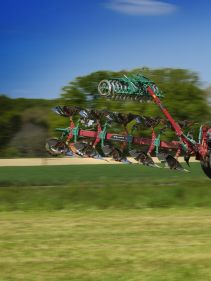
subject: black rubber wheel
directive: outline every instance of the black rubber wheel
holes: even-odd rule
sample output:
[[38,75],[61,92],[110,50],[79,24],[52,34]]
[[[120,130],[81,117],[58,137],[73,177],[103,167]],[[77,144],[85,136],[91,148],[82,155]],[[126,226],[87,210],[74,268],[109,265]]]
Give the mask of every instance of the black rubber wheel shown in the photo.
[[202,169],[206,175],[207,177],[211,178],[211,150],[209,150],[205,159],[203,160],[201,160],[201,165]]
[[59,140],[56,138],[51,138],[53,139],[48,139],[46,142],[46,143],[45,147],[48,153],[54,156],[56,156],[64,154],[68,151],[68,147],[67,146],[64,142]]

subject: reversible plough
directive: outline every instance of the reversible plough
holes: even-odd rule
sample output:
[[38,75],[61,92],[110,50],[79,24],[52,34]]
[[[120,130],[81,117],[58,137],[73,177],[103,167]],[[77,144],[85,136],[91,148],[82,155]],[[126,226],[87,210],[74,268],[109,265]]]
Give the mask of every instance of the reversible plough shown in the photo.
[[[85,109],[78,106],[56,106],[53,110],[61,116],[69,118],[71,124],[66,128],[57,128],[56,130],[61,132],[61,136],[57,138],[48,139],[46,143],[46,148],[49,153],[54,156],[61,155],[66,155],[78,157],[90,157],[107,161],[106,157],[111,157],[116,161],[127,163],[131,163],[127,158],[128,154],[136,160],[136,163],[140,163],[147,166],[156,167],[161,167],[154,163],[152,156],[156,156],[164,166],[174,170],[188,171],[177,161],[180,155],[184,156],[185,162],[189,165],[189,160],[191,156],[200,161],[202,169],[207,176],[211,179],[211,127],[207,125],[200,126],[197,140],[194,139],[192,128],[194,122],[185,120],[180,122],[176,122],[165,107],[161,102],[163,95],[154,82],[140,75],[129,77],[115,78],[108,80],[102,80],[98,86],[98,92],[103,97],[115,100],[143,102],[154,102],[160,109],[164,115],[165,119],[143,116],[131,113],[126,114],[105,110],[89,109]],[[173,141],[162,141],[161,136],[165,133],[167,129],[175,132],[177,140]],[[135,131],[140,132],[141,129],[147,129],[151,131],[151,137],[134,136]],[[124,131],[122,134],[111,133],[110,128],[115,125],[123,127]]]

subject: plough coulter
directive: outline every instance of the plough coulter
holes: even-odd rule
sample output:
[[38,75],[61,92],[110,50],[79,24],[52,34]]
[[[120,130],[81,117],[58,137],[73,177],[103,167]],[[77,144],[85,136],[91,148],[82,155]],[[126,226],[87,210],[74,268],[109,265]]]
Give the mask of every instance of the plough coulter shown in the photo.
[[[129,113],[125,114],[117,112],[112,112],[107,110],[85,109],[78,106],[56,106],[53,110],[61,116],[69,118],[71,124],[66,128],[57,128],[56,130],[61,132],[61,137],[48,139],[46,143],[46,148],[49,153],[54,156],[61,155],[68,155],[74,157],[89,157],[107,161],[107,157],[111,157],[116,161],[127,163],[131,163],[127,158],[128,155],[134,158],[137,163],[152,167],[159,167],[163,166],[174,170],[186,171],[178,161],[178,156],[182,156],[189,167],[189,158],[194,156],[196,160],[200,161],[202,169],[207,176],[211,179],[211,128],[208,124],[200,126],[197,139],[194,139],[192,128],[194,122],[185,120],[178,122],[175,121],[161,101],[164,96],[154,82],[140,75],[130,77],[124,76],[124,77],[101,81],[98,86],[98,91],[101,96],[109,99],[125,101],[146,102],[154,102],[164,114],[165,118],[156,118]],[[177,139],[174,141],[164,141],[160,138],[168,129],[175,133]],[[123,133],[119,134],[110,132],[113,126],[122,126]],[[148,138],[136,134],[144,129],[150,132],[151,136]],[[157,156],[161,163],[161,166],[154,163],[152,156]]]

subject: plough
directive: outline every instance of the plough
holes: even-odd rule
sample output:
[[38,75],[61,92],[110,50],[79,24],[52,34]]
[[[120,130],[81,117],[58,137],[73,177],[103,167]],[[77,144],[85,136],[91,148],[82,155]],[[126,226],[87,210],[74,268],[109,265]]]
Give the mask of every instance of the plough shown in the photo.
[[[166,118],[162,119],[139,115],[131,113],[125,114],[117,112],[112,112],[107,110],[85,109],[78,106],[57,106],[53,108],[54,112],[64,117],[69,118],[71,124],[66,128],[57,128],[56,130],[61,132],[61,137],[48,139],[46,143],[46,149],[52,156],[63,155],[68,155],[74,157],[88,157],[105,160],[108,156],[112,157],[115,161],[126,163],[132,163],[126,158],[129,155],[134,158],[137,163],[152,167],[161,167],[154,163],[152,156],[156,156],[164,166],[173,170],[187,171],[178,161],[178,156],[183,155],[184,159],[188,166],[190,157],[194,156],[196,160],[200,161],[202,169],[207,176],[211,179],[211,126],[207,125],[201,125],[198,134],[198,140],[194,139],[192,128],[194,122],[186,120],[178,122],[175,121],[161,101],[163,94],[159,89],[154,82],[141,75],[135,75],[137,76],[116,78],[101,81],[98,86],[98,91],[101,96],[109,99],[125,101],[147,102],[154,102],[160,109]],[[167,130],[171,130],[176,134],[177,140],[173,141],[161,141],[161,137]],[[134,136],[134,132],[138,132],[142,129],[147,129],[151,131],[151,137]],[[124,132],[121,134],[111,133],[109,128],[116,124],[123,127]]]

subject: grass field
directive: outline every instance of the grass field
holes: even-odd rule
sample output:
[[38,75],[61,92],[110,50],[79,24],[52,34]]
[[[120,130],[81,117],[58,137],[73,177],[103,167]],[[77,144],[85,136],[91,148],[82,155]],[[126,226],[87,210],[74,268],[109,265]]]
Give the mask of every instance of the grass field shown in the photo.
[[146,281],[175,281],[188,280],[207,281],[211,280],[211,181],[204,176],[198,164],[192,164],[191,173],[183,173],[175,172],[164,169],[152,169],[134,165],[73,166],[13,167],[0,168],[0,281],[51,281]]
[[171,171],[167,169],[163,169],[149,168],[138,165],[110,165],[58,166],[26,167],[8,167],[0,168],[0,211],[31,210],[49,210],[98,209],[116,208],[121,209],[163,208],[176,207],[211,207],[211,181],[203,173],[198,164],[192,164],[192,168],[190,173]]
[[1,252],[0,271],[0,280],[55,281],[123,281],[127,280],[134,281],[150,280],[155,281],[187,281],[191,280],[202,281],[211,280],[211,210],[154,210],[119,210],[58,212],[24,213],[17,212],[1,213],[0,218],[1,227],[0,234],[1,238],[0,243]]

